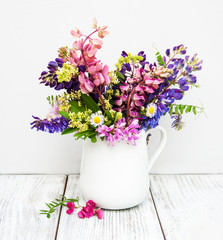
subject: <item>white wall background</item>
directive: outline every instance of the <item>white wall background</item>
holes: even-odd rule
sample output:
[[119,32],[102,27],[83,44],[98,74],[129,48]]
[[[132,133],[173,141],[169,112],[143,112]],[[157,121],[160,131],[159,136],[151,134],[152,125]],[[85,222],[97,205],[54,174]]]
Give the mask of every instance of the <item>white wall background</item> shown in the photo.
[[97,0],[93,1],[45,0],[32,1],[28,0],[1,1],[0,16],[1,32],[0,45],[1,49],[0,62],[1,91],[0,98],[0,136],[1,140],[0,149],[0,173],[75,173],[79,172],[82,142],[75,142],[71,136],[52,135],[31,130],[29,124],[32,120],[32,114],[44,117],[48,110],[49,106],[45,98],[49,95],[56,94],[56,91],[39,84],[38,78],[42,70],[46,69],[47,64],[57,56],[57,49],[61,46],[67,45],[71,46],[73,39],[69,31],[76,26],[84,32],[89,33],[92,19],[96,16],[100,25],[109,25],[110,35],[105,38],[103,47],[97,57],[112,68],[123,50],[137,54],[140,50],[146,51],[149,59],[154,58],[155,49],[151,46],[154,42],[162,53],[168,48],[182,43],[188,46],[189,53],[198,53],[200,58],[204,60],[203,69],[199,74],[200,89],[191,90],[184,99],[184,103],[199,105],[201,100],[205,108],[207,118],[203,114],[196,121],[192,115],[185,116],[186,126],[182,131],[178,132],[170,128],[171,122],[168,117],[162,119],[161,124],[167,130],[168,142],[165,149],[152,169],[153,173],[223,173],[223,144],[222,139],[223,129],[222,125],[223,115],[222,99],[223,83],[222,71],[223,41],[223,8],[221,0],[188,0],[184,1],[176,0],[145,1],[141,0],[133,1],[107,1]]

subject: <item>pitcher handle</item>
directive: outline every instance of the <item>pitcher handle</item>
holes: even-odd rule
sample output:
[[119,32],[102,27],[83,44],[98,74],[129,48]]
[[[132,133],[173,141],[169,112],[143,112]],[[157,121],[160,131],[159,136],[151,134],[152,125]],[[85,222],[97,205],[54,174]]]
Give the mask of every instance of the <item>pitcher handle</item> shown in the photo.
[[159,130],[161,134],[161,136],[159,144],[152,156],[149,163],[148,172],[150,171],[153,165],[164,148],[165,145],[167,140],[167,135],[165,129],[160,126],[155,127],[157,128],[153,128],[146,131],[146,139],[147,139],[148,134],[152,133],[154,131]]

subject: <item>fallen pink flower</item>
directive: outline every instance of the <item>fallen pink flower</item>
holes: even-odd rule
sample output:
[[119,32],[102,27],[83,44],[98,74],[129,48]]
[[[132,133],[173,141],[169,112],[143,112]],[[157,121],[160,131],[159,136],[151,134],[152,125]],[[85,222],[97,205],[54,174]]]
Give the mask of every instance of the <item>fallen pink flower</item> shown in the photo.
[[92,207],[88,205],[88,206],[82,208],[82,210],[78,212],[78,216],[81,218],[86,218],[84,217],[88,218],[92,217],[94,214],[93,208]]
[[68,208],[66,212],[66,213],[70,215],[71,214],[73,213],[75,206],[76,205],[72,202],[68,202],[66,205]]
[[86,206],[89,206],[93,208],[94,209],[96,209],[96,203],[94,201],[90,200],[86,203]]
[[96,216],[97,214],[98,219],[102,219],[103,217],[103,212],[100,208],[96,210],[95,209]]

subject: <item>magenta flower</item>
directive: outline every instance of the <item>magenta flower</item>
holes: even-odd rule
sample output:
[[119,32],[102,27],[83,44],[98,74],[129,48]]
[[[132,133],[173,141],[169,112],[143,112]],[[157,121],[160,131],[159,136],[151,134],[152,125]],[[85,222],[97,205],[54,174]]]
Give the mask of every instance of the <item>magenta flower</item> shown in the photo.
[[82,208],[82,210],[78,212],[78,216],[83,219],[83,218],[87,217],[85,218],[89,218],[93,216],[94,215],[94,211],[92,207],[90,205],[86,205],[88,206]]
[[68,215],[69,213],[69,215],[73,213],[75,206],[74,202],[68,202],[66,205],[68,208],[66,212]]
[[134,145],[136,145],[136,143],[135,141],[140,138],[140,136],[141,130],[138,130],[140,127],[137,119],[132,120],[132,121],[128,127],[126,127],[126,120],[125,118],[121,118],[116,124],[109,127],[105,126],[107,125],[102,125],[97,128],[96,130],[98,133],[99,137],[105,137],[105,140],[108,141],[109,145],[110,143],[113,145],[115,140],[119,142],[124,140],[128,143],[130,143]]
[[97,214],[98,219],[102,219],[103,217],[103,211],[101,209],[97,209],[96,211],[95,209],[96,216]]
[[91,208],[96,209],[96,203],[94,201],[90,200],[85,204],[88,206],[93,207]]

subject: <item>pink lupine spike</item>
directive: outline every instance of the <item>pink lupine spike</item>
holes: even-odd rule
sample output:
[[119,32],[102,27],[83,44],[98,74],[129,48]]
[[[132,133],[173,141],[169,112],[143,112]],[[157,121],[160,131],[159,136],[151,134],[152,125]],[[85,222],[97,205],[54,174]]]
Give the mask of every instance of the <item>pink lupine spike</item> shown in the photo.
[[95,38],[96,39],[92,39],[91,41],[95,48],[100,49],[101,49],[101,48],[103,44],[102,40]]
[[107,75],[103,75],[104,77],[105,85],[109,85],[111,82],[111,78]]
[[95,48],[90,49],[92,50],[87,51],[87,55],[90,57],[96,56],[94,55],[97,53],[97,49]]
[[140,69],[137,68],[135,71],[135,75],[137,79],[141,79],[142,78],[141,74]]
[[97,86],[101,85],[100,84],[100,80],[98,78],[94,80],[93,83]]
[[106,76],[109,72],[109,67],[106,65],[104,65],[102,72],[102,74],[106,74]]
[[145,86],[145,87],[144,91],[148,93],[154,93],[154,90],[152,88]]
[[90,80],[86,79],[85,84],[85,88],[86,88],[88,92],[92,92],[94,88],[94,85]]
[[101,84],[103,84],[105,80],[104,79],[103,75],[100,73],[98,73],[98,77],[100,81]]
[[83,41],[81,40],[77,41],[76,40],[73,44],[73,49],[77,51],[80,50],[81,50],[83,43]]
[[88,72],[91,74],[95,74],[95,73],[97,70],[96,66],[91,66],[88,68]]
[[121,106],[123,101],[120,99],[116,100],[115,99],[115,103],[117,106]]
[[81,31],[79,29],[75,28],[75,30],[71,30],[71,34],[76,38],[80,38],[82,35]]
[[92,24],[92,28],[96,29],[97,27],[97,21],[95,17],[94,16]]
[[124,82],[122,86],[120,86],[120,89],[123,91],[128,91],[130,87],[129,88],[129,84],[125,83]]

